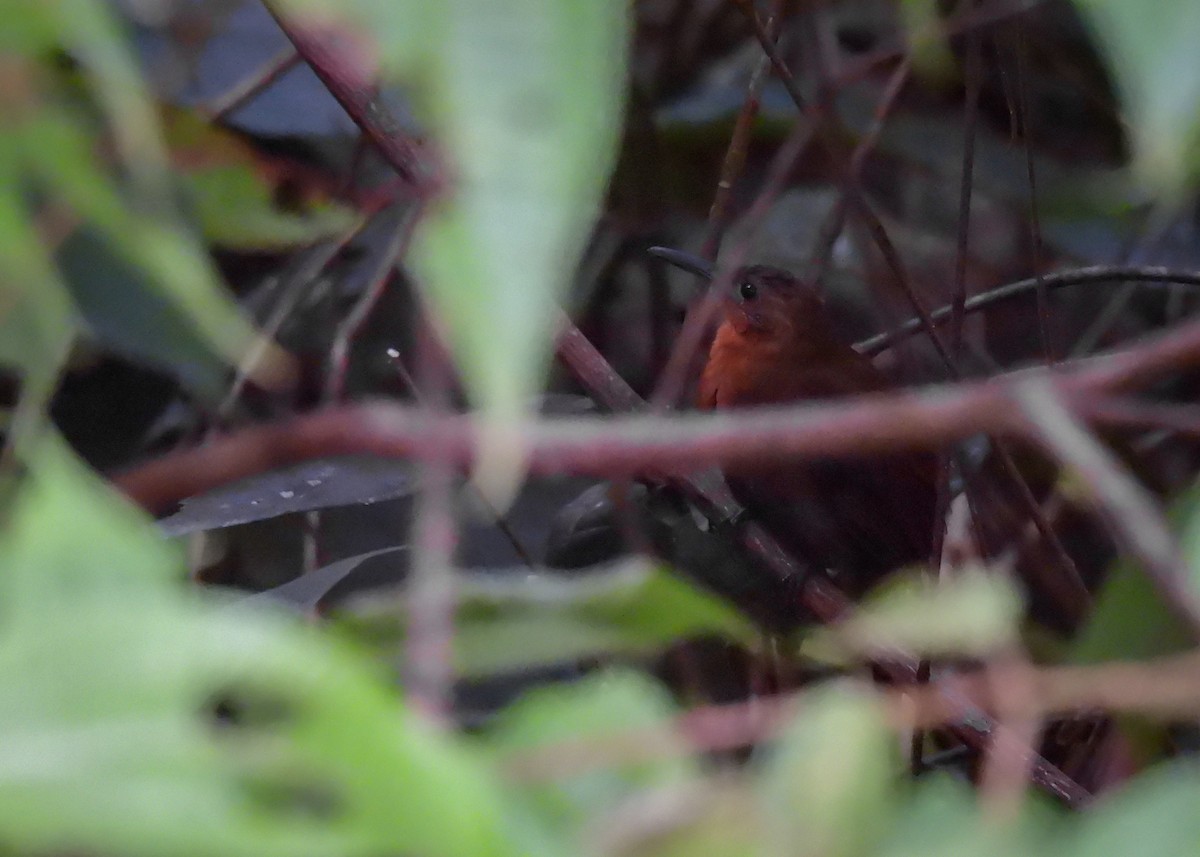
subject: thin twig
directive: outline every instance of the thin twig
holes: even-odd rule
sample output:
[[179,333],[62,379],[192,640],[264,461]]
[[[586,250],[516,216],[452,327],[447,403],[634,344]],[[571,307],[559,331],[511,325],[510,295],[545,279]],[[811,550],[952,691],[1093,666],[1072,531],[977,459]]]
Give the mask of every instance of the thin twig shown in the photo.
[[1005,475],[1018,492],[1018,501],[1022,506],[1026,516],[1053,558],[1058,573],[1036,562],[1031,572],[1033,582],[1055,607],[1069,627],[1075,627],[1081,618],[1086,615],[1092,602],[1092,597],[1075,563],[1017,465],[1008,443],[998,437],[994,442],[998,459]]
[[964,74],[966,89],[966,96],[964,108],[964,136],[960,183],[956,248],[950,328],[951,349],[956,360],[961,360],[963,345],[963,326],[967,293],[966,278],[969,248],[971,201],[972,197],[975,144],[982,71],[981,64],[981,35],[977,32],[968,33]]
[[343,397],[350,350],[352,344],[359,334],[389,282],[399,260],[404,256],[421,213],[421,205],[415,205],[401,214],[358,298],[351,309],[340,322],[334,334],[329,354],[324,397],[327,402],[338,401]]
[[1033,131],[1028,93],[1029,82],[1026,67],[1027,45],[1023,18],[1019,17],[1013,22],[1014,36],[1014,50],[1016,57],[1016,73],[1017,107],[1020,118],[1029,192],[1029,215],[1032,263],[1031,268],[1035,272],[1039,333],[1045,362],[1052,363],[1057,359],[1051,333],[1049,298],[1045,282],[1041,276],[1042,252],[1042,236],[1039,217],[1035,162],[1033,152]]
[[269,59],[259,68],[242,79],[233,87],[224,93],[212,99],[200,109],[214,122],[220,122],[233,112],[249,102],[298,64],[301,59],[294,46],[290,44],[273,57]]
[[[705,235],[700,247],[699,256],[715,261],[722,237],[729,220],[733,187],[745,164],[755,119],[759,112],[761,91],[767,79],[770,66],[769,58],[763,56],[752,72],[743,102],[736,119],[720,172],[716,191],[709,212]],[[778,31],[782,16],[783,0],[774,0],[772,13],[766,25],[772,39]]]
[[[911,59],[906,55],[897,65],[886,85],[875,110],[872,122],[851,155],[849,169],[850,177],[859,183],[868,156],[877,146],[888,119],[896,105],[911,72]],[[813,278],[818,284],[823,280],[829,266],[837,240],[844,227],[848,198],[843,190],[838,196],[836,203],[822,224],[815,246],[813,261]]]
[[277,298],[257,332],[255,343],[239,364],[236,374],[217,411],[222,419],[231,413],[249,378],[250,369],[257,364],[265,350],[273,345],[277,334],[308,292],[316,283],[321,272],[370,222],[370,217],[361,217],[351,228],[344,231],[337,237],[307,248],[304,256],[294,271],[276,285]]
[[[1200,271],[1187,270],[1153,266],[1120,266],[1096,265],[1050,273],[1004,285],[972,297],[965,303],[965,312],[969,314],[993,307],[1036,292],[1039,287],[1054,289],[1072,286],[1125,280],[1161,284],[1177,283],[1200,287]],[[909,319],[896,329],[861,341],[854,346],[865,355],[873,356],[893,347],[899,342],[923,330],[920,319]],[[931,312],[931,318],[937,326],[946,323],[952,315],[952,307],[945,306]]]

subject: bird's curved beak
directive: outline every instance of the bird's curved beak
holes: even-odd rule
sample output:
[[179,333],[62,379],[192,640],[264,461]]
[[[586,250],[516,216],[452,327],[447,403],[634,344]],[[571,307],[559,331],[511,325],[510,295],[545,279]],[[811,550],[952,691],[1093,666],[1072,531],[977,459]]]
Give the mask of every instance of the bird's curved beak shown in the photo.
[[716,265],[694,254],[670,248],[658,246],[654,246],[647,249],[649,254],[661,259],[679,268],[707,279],[712,279]]

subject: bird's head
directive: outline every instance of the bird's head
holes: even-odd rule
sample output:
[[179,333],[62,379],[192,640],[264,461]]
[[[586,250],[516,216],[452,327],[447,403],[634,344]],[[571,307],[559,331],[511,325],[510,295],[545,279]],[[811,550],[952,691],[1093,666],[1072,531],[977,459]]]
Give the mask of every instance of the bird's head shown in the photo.
[[[766,265],[749,265],[738,269],[724,298],[725,319],[740,335],[783,341],[811,338],[825,338],[829,333],[828,317],[822,298],[810,284],[782,269]],[[676,266],[709,280],[716,275],[716,266],[696,255],[661,247],[651,247],[649,253]]]

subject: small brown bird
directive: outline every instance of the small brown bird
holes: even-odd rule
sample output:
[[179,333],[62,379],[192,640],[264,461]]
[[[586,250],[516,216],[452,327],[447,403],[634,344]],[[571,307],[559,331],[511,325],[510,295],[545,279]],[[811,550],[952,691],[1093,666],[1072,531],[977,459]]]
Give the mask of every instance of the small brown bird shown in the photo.
[[[796,464],[743,467],[726,475],[732,491],[741,503],[787,547],[812,564],[831,570],[847,590],[857,594],[896,567],[926,559],[932,548],[936,494],[936,458],[928,454],[907,453],[856,461],[811,460]],[[764,265],[752,265],[738,270],[724,304],[724,318],[716,334],[701,378],[698,405],[704,410],[838,398],[890,389],[895,385],[866,358],[837,336],[823,301],[814,288],[785,271]],[[657,246],[650,253],[704,278],[712,278],[714,266],[697,256]]]

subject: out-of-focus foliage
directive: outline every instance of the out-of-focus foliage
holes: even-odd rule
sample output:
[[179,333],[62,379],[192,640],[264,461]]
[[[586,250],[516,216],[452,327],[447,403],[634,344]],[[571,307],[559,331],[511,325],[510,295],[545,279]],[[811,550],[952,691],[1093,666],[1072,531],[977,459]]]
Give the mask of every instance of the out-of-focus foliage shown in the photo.
[[806,651],[815,656],[864,658],[894,650],[903,650],[933,656],[972,654],[982,656],[1001,650],[1013,642],[1013,632],[1022,613],[1022,601],[1012,582],[1003,576],[980,569],[964,569],[954,578],[937,584],[917,576],[893,578],[869,595],[855,615],[843,623],[821,630],[806,643]]
[[416,237],[415,258],[426,293],[440,311],[470,395],[491,424],[481,468],[487,490],[508,494],[521,474],[521,443],[511,427],[543,380],[556,313],[597,211],[614,157],[624,91],[629,12],[626,3],[573,0],[548,4],[532,0],[453,0],[441,3],[322,3],[315,0],[296,0],[282,5],[322,21],[338,15],[369,28],[384,62],[412,87],[420,112],[439,142],[447,193],[434,203]]
[[[7,5],[3,55],[4,96],[0,104],[0,290],[0,359],[22,376],[25,385],[12,441],[19,446],[26,438],[85,320],[54,260],[56,245],[83,229],[101,238],[103,247],[140,275],[112,279],[104,296],[110,305],[137,308],[111,345],[121,350],[131,341],[143,341],[164,318],[181,327],[194,343],[192,359],[230,365],[246,360],[259,338],[223,293],[209,257],[176,210],[172,177],[153,105],[119,27],[107,4],[85,0],[50,4]],[[290,384],[293,370],[289,358],[270,344],[259,344],[248,372],[267,388]],[[66,51],[78,62],[82,93],[52,61],[55,51]],[[165,366],[179,366],[179,355],[162,342],[149,356]],[[181,367],[185,378],[196,378],[194,367]]]
[[[185,180],[189,210],[198,223],[204,238],[218,248],[258,251],[286,249],[346,233],[358,218],[347,208],[329,201],[318,187],[306,188],[303,175],[289,176],[289,165],[283,160],[274,161],[257,156],[251,147],[228,131],[219,129],[192,113],[172,110],[166,117],[165,131],[172,164]],[[276,203],[277,185],[286,181],[299,192],[299,198],[291,201],[290,210],[282,210]]]
[[[460,574],[458,578],[458,609],[454,648],[455,663],[462,676],[477,676],[529,668],[596,656],[647,655],[678,639],[711,635],[752,646],[758,636],[752,625],[732,607],[672,575],[667,569],[636,561],[578,575],[571,580],[525,572]],[[372,603],[352,621],[372,630],[373,636],[390,635],[403,630],[396,625],[396,617],[406,613],[388,604]]]
[[24,853],[74,850],[147,855],[180,854],[374,854],[394,850],[451,856],[538,854],[542,846],[517,831],[520,810],[510,806],[491,769],[416,719],[356,654],[271,613],[240,609],[181,590],[180,556],[134,511],[122,504],[49,435],[38,443],[0,544],[7,563],[3,579],[4,625],[0,640],[0,672],[7,690],[0,705],[0,727],[9,738],[0,754],[0,843]]
[[1109,66],[1116,79],[1135,145],[1135,170],[1156,194],[1169,202],[1182,200],[1200,178],[1200,61],[1194,48],[1200,36],[1200,5],[1184,0],[1154,0],[1144,3],[1130,3],[1119,0],[1075,0],[1077,6],[1085,13],[1108,50]]
[[[736,611],[657,567],[630,567],[569,580],[464,579],[454,654],[459,675],[476,677],[569,659],[624,660],[583,682],[527,695],[469,738],[435,731],[355,646],[284,616],[187,589],[179,552],[70,453],[44,419],[44,407],[80,333],[131,359],[169,371],[211,399],[238,362],[264,386],[287,386],[289,358],[263,343],[223,290],[201,238],[245,250],[284,246],[346,226],[346,213],[330,206],[282,217],[247,152],[208,127],[187,138],[207,156],[178,176],[147,88],[109,3],[93,0],[0,5],[0,363],[21,381],[8,441],[0,503],[0,848],[11,854],[253,855],[408,853],[426,855],[904,855],[1173,854],[1194,851],[1200,773],[1185,761],[1149,770],[1083,813],[1069,817],[1030,799],[1008,819],[987,817],[969,787],[937,776],[905,781],[896,760],[904,729],[893,697],[859,684],[833,684],[788,701],[794,714],[742,724],[747,737],[763,737],[753,756],[725,765],[741,734],[704,726],[637,666],[678,639],[702,634],[751,649],[760,641]],[[446,174],[417,239],[422,285],[440,311],[471,394],[495,421],[512,420],[542,375],[555,307],[595,214],[613,158],[624,80],[629,4],[606,0],[290,1],[281,5],[306,26],[356,31],[363,52],[411,89]],[[1198,14],[1191,4],[1079,0],[1103,36],[1126,97],[1142,174],[1167,190],[1195,179]],[[946,586],[893,590],[827,639],[853,659],[885,649],[982,656],[1017,639],[1017,596],[1003,578],[973,576]],[[1075,651],[1081,661],[1152,655],[1189,644],[1134,567],[1115,573]],[[923,46],[927,72],[952,61],[943,41]],[[1194,510],[1184,502],[1185,544],[1194,555]],[[934,19],[932,3],[909,3],[910,21]],[[520,456],[495,461],[516,473]]]

